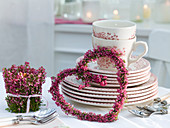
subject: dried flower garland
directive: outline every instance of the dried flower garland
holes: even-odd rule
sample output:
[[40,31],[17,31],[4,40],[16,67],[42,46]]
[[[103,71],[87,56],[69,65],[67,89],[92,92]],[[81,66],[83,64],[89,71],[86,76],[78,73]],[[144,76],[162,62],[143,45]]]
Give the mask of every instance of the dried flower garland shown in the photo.
[[[55,102],[57,106],[60,106],[63,111],[68,115],[69,114],[76,117],[81,120],[95,121],[102,122],[110,122],[115,121],[118,119],[118,115],[122,108],[125,100],[126,98],[126,90],[128,82],[127,77],[128,72],[125,66],[124,61],[119,57],[123,54],[120,52],[116,51],[116,49],[110,49],[102,47],[98,47],[97,49],[93,49],[93,51],[89,50],[89,51],[85,53],[84,57],[78,64],[76,68],[63,70],[56,76],[58,77],[52,77],[52,86],[49,91],[52,94],[53,98],[52,98]],[[110,59],[115,63],[115,67],[116,67],[118,71],[117,74],[117,79],[120,85],[120,89],[116,90],[119,94],[116,99],[114,104],[113,105],[113,109],[109,111],[110,112],[103,115],[99,114],[96,114],[92,112],[82,112],[79,110],[75,108],[69,103],[66,102],[62,94],[60,94],[59,87],[60,82],[64,80],[66,78],[65,77],[73,75],[73,74],[77,76],[77,79],[82,79],[82,81],[86,84],[84,85],[80,85],[79,88],[80,89],[91,85],[88,84],[93,80],[103,86],[107,85],[106,81],[106,77],[101,76],[92,74],[87,71],[87,64],[92,61],[94,61],[98,58],[103,57],[107,57],[105,56],[110,57]]]
[[[45,69],[42,67],[41,67],[37,70],[33,68],[30,67],[28,62],[25,62],[25,65],[15,66],[17,65],[12,65],[11,68],[3,68],[3,74],[5,85],[7,95],[6,100],[9,108],[6,109],[6,110],[17,113],[24,113],[28,107],[30,111],[35,111],[39,110],[39,108],[41,101],[42,88],[42,84],[45,83],[45,79],[46,75]],[[27,103],[27,101],[30,100],[30,105],[29,107]]]

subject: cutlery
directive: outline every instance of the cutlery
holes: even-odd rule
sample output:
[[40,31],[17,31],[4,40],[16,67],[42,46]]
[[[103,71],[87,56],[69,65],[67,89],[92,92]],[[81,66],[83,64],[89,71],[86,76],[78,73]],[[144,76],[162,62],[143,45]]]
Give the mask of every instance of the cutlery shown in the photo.
[[29,123],[37,125],[42,124],[49,123],[49,122],[54,120],[58,115],[59,114],[55,113],[47,117],[43,118],[40,120],[23,120],[19,121],[18,125],[19,124],[21,123],[24,124],[22,123],[26,124],[24,123]]
[[149,106],[141,107],[137,106],[137,107],[139,110],[134,109],[130,110],[128,110],[129,112],[137,116],[144,118],[148,117],[154,114],[169,114],[170,112],[169,113],[168,108],[170,105],[169,103],[168,105],[159,107],[160,108],[154,108],[153,106]]
[[0,122],[9,121],[13,120],[14,119],[22,120],[26,117],[27,119],[27,117],[37,119],[35,120],[40,120],[45,117],[47,117],[52,114],[56,112],[56,109],[50,108],[46,109],[43,109],[36,112],[32,115],[19,115],[12,117],[10,117],[0,118]]
[[38,120],[34,118],[32,119],[26,119],[18,120],[20,119],[15,119],[8,121],[0,122],[0,127],[8,126],[20,124],[32,124],[36,125],[43,124],[50,122],[55,119],[58,115],[56,112],[46,117],[44,117],[40,119],[38,119]]
[[17,115],[17,118],[23,119],[24,117],[28,117],[33,118],[37,120],[41,120],[41,119],[49,116],[55,113],[56,113],[56,109],[52,108],[47,108],[49,109],[43,109],[39,111],[38,111],[33,115],[23,115],[25,116],[21,115]]
[[166,114],[170,113],[168,111],[168,109],[170,105],[170,100],[169,96],[170,98],[170,93],[169,93],[165,95],[154,99],[153,102],[153,104],[151,105],[139,106],[135,106],[140,110],[131,109],[133,110],[128,110],[129,112],[135,115],[143,118],[148,117],[154,114]]
[[146,111],[137,110],[133,109],[134,110],[128,110],[128,111],[136,116],[138,116],[144,118],[149,117],[154,114],[168,114],[168,110],[164,109],[159,111],[152,112]]
[[136,106],[136,107],[141,110],[147,110],[151,112],[155,112],[160,110],[161,109],[168,109],[170,105],[170,98],[166,100],[164,100],[161,102],[153,104],[152,106],[148,105],[142,106],[144,107]]
[[[154,111],[155,108],[159,108],[160,106],[164,106],[168,104],[170,104],[170,100],[165,100],[169,98],[170,98],[170,93],[168,93],[160,97],[158,97],[154,99],[153,99],[152,103],[153,101],[152,105],[146,105],[142,107],[138,106],[135,107],[142,109],[147,109],[151,111]],[[149,106],[154,106],[152,107],[147,107]]]

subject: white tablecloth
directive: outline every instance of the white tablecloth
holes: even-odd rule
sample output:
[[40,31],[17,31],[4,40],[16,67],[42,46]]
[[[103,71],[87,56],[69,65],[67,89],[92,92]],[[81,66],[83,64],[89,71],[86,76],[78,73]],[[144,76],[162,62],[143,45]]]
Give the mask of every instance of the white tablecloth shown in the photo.
[[[140,118],[133,115],[126,110],[122,110],[120,114],[119,115],[119,120],[115,122],[109,123],[102,123],[83,121],[79,120],[73,117],[68,116],[63,113],[60,108],[61,107],[57,107],[54,102],[51,98],[51,94],[47,92],[51,86],[51,81],[49,77],[48,79],[47,77],[46,82],[43,86],[43,95],[48,99],[49,107],[56,108],[59,114],[59,118],[66,124],[71,128],[114,128],[112,127],[119,128],[170,128],[170,114],[164,115],[154,115],[148,118]],[[5,86],[3,80],[1,72],[0,74],[0,117],[11,115],[12,114],[8,112],[4,109],[8,107],[7,106],[5,99],[6,94],[5,90]],[[74,104],[74,106],[75,106],[83,111],[90,111],[103,114],[108,112],[110,108],[103,108],[85,105],[70,101],[67,98],[66,100]],[[160,96],[170,92],[170,89],[162,88],[164,87],[159,87],[159,91],[158,96]],[[56,126],[52,127],[54,128]]]

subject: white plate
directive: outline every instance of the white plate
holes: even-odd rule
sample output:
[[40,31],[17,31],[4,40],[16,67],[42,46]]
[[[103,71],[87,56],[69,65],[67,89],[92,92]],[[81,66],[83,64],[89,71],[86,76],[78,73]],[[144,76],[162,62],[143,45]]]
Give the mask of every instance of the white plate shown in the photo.
[[[128,70],[130,74],[143,72],[144,71],[150,68],[150,64],[149,61],[145,60],[147,59],[141,58],[140,60],[136,62],[131,64],[128,68]],[[116,72],[104,70],[99,69],[99,67],[96,61],[94,62],[92,62],[88,63],[88,70],[91,71],[95,72],[104,73],[116,75]],[[83,59],[83,56],[79,57],[76,61],[77,64],[79,61]]]
[[[119,93],[115,92],[117,93],[113,93],[110,95],[106,95],[101,93],[99,94],[92,94],[88,92],[86,93],[82,92],[84,93],[76,91],[66,87],[67,86],[62,85],[62,90],[63,90],[75,95],[82,96],[90,97],[95,98],[109,98],[109,99],[113,98],[113,99],[117,97],[118,94],[119,96]],[[157,90],[158,86],[159,85],[153,85],[153,87],[151,87],[152,89],[148,91],[149,90],[145,90],[146,92],[131,94],[127,94],[127,96],[128,98],[141,97],[145,95],[147,95]]]
[[[129,75],[127,76],[128,78],[128,80],[132,80],[144,77],[145,75],[149,73],[151,68],[147,69],[149,70],[144,71],[139,74],[136,74],[138,73],[131,75],[133,76]],[[101,73],[97,73],[93,72],[90,71],[90,73],[98,75],[101,75],[106,76],[108,81],[111,80],[109,81],[113,80],[117,80],[116,77],[117,79],[117,75],[113,75]]]
[[[143,77],[138,78],[134,79],[129,79],[128,77],[128,83],[133,83],[144,80],[145,79],[148,77],[150,77],[151,73],[150,72],[146,74],[145,73]],[[117,79],[115,78],[110,78],[106,80],[108,84],[111,83],[118,83]]]
[[[157,77],[155,75],[151,74],[150,78],[147,82],[136,87],[129,87],[128,86],[127,91],[134,91],[147,88],[155,84],[156,82],[157,84]],[[78,88],[80,86],[78,85],[83,85],[84,83],[80,80],[76,80],[76,78],[73,74],[72,76],[69,76],[65,78],[64,82],[69,84],[73,86]],[[98,87],[87,87],[82,90],[91,90],[95,91],[108,92],[113,92],[117,91],[117,88],[113,88],[112,86],[112,88]]]
[[[148,74],[144,77],[140,79],[132,80],[128,80],[128,87],[141,85],[142,84],[148,81],[150,78],[151,73]],[[119,81],[107,81],[107,85],[104,87],[119,87],[120,86],[118,82]],[[91,82],[92,85],[98,86],[102,87],[101,86],[99,83]]]
[[[104,107],[112,107],[113,105],[113,103],[109,103],[97,102],[93,102],[82,100],[72,97],[68,95],[63,92],[64,95],[71,100],[72,100],[79,103],[90,105]],[[158,92],[153,93],[149,98],[149,96],[146,98],[144,98],[140,100],[138,100],[131,102],[124,103],[124,106],[133,105],[135,105],[147,102],[155,98]]]
[[[120,86],[118,83],[112,84],[108,84],[105,86],[104,87],[97,83],[91,82],[91,85],[100,87],[101,88],[117,87],[121,87]],[[140,86],[142,84],[147,82],[150,78],[150,76],[145,79],[135,83],[129,83],[127,87]]]
[[[65,94],[67,94],[67,95],[77,99],[82,100],[93,102],[98,102],[107,103],[105,102],[111,103],[115,102],[116,96],[113,98],[95,98],[82,96],[76,95],[69,92],[63,89],[62,88],[62,92]],[[133,102],[148,98],[149,97],[153,95],[154,93],[158,92],[158,88],[156,88],[155,91],[151,92],[150,93],[140,97],[129,98],[128,97],[127,102]]]
[[[79,91],[78,87],[73,86],[69,84],[63,82],[62,85],[63,86],[70,89],[71,90],[73,90],[77,92],[84,93],[96,94],[101,95],[101,94],[105,95],[109,95],[118,94],[116,90],[119,88],[115,88],[114,91],[105,91],[91,90],[93,89],[89,90],[85,89],[80,89]],[[142,93],[150,91],[154,89],[158,84],[156,81],[154,84],[149,84],[151,85],[146,88],[141,89],[137,89],[132,91],[131,90],[127,88],[127,95],[134,94]]]
[[[128,83],[128,86],[126,87],[139,86],[144,83],[145,83],[150,79],[151,73],[148,74],[148,75],[141,79],[140,80],[139,82],[138,80]],[[99,88],[104,88],[108,87],[106,88],[113,87],[120,87],[119,83],[117,81],[114,83],[110,83],[112,82],[107,83],[107,85],[103,87],[104,86],[102,86],[98,83],[90,82],[91,85],[101,87]],[[66,78],[64,81],[67,83],[74,84],[75,82],[76,81],[72,79],[75,79],[73,78],[69,79],[71,77]],[[72,80],[74,81],[72,82],[71,83]],[[82,81],[81,84],[83,84]]]

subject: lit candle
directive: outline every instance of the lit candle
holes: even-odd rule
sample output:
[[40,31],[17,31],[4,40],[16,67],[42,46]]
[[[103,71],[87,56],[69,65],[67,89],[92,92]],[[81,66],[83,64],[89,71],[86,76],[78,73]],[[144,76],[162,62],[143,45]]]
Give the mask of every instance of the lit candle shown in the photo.
[[136,17],[136,22],[142,22],[142,20],[140,16],[138,14]]
[[91,12],[87,12],[86,15],[87,18],[90,19],[92,18],[92,13]]
[[151,10],[146,3],[143,8],[143,17],[146,19],[150,18],[151,14]]
[[113,13],[113,19],[115,20],[119,20],[120,18],[118,10],[114,10]]
[[94,21],[99,19],[100,9],[100,2],[95,0],[83,0],[82,5],[82,20],[87,23],[92,23]]

